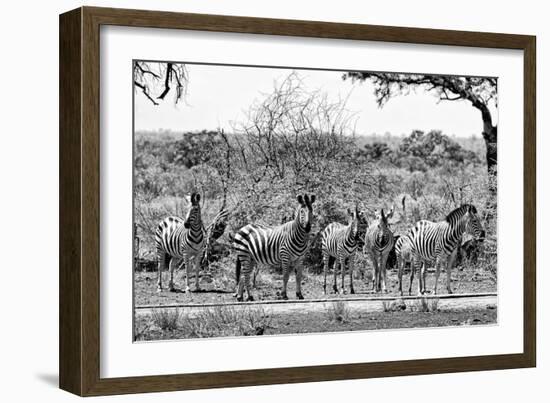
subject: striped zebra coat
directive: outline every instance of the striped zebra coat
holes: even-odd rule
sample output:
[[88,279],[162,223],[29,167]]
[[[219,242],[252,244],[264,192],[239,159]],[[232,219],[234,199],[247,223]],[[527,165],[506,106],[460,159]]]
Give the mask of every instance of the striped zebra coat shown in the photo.
[[364,229],[367,225],[365,212],[359,211],[356,205],[355,211],[347,210],[350,217],[348,225],[337,223],[331,223],[324,229],[321,235],[322,251],[324,270],[324,292],[326,295],[327,289],[327,274],[330,268],[331,260],[334,264],[333,291],[338,294],[337,279],[337,270],[339,265],[341,272],[341,292],[345,294],[345,276],[346,260],[348,260],[349,270],[350,291],[351,295],[355,293],[353,285],[353,274],[355,254],[358,247],[359,239]]
[[373,290],[377,292],[387,292],[386,287],[387,274],[386,273],[386,264],[388,256],[394,245],[394,237],[392,231],[390,230],[388,220],[393,216],[394,210],[393,205],[387,216],[382,208],[376,219],[368,228],[365,237],[365,245],[364,250],[371,258],[373,265]]
[[485,232],[478,216],[476,207],[470,204],[465,204],[449,213],[444,221],[434,222],[423,220],[418,222],[409,232],[408,236],[411,240],[413,260],[412,272],[422,261],[422,266],[419,278],[419,293],[423,295],[426,291],[425,281],[426,271],[426,261],[435,261],[435,282],[433,292],[437,295],[437,285],[442,264],[446,264],[447,282],[447,292],[452,294],[451,283],[451,269],[454,263],[459,245],[463,235],[467,232],[482,241],[485,237]]
[[190,276],[189,273],[191,262],[195,267],[195,285],[197,290],[200,289],[199,284],[199,278],[200,262],[203,252],[205,241],[205,237],[201,214],[200,203],[200,195],[197,193],[193,193],[190,198],[191,206],[187,214],[185,219],[171,216],[163,220],[158,226],[155,235],[155,240],[158,263],[158,275],[157,290],[162,292],[162,272],[168,263],[170,272],[169,291],[175,291],[173,278],[175,259],[182,259],[186,269],[186,283],[185,292],[190,291],[189,280]]
[[249,301],[253,300],[250,283],[250,277],[255,265],[259,264],[276,265],[281,264],[283,271],[283,287],[281,295],[283,299],[287,299],[287,287],[290,271],[290,266],[293,262],[296,267],[296,294],[298,299],[304,299],[301,289],[302,270],[300,261],[307,249],[313,214],[312,205],[315,200],[315,196],[299,195],[297,199],[299,204],[293,220],[275,227],[271,227],[255,224],[249,224],[237,231],[233,240],[233,246],[236,253],[236,262],[237,300],[242,301],[245,287]]

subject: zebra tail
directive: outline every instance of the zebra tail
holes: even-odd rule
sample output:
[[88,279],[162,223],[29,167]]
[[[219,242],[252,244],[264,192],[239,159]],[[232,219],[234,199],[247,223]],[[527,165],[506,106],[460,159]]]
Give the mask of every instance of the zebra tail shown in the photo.
[[241,261],[237,256],[236,267],[236,283],[238,284],[240,279],[241,265]]

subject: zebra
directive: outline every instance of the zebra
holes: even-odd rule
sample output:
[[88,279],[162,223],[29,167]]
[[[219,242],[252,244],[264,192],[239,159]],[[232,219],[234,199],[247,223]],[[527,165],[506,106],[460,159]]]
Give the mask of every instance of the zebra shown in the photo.
[[334,262],[334,270],[333,289],[335,293],[338,293],[337,282],[337,269],[339,264],[341,271],[341,291],[345,294],[345,262],[348,258],[350,285],[350,293],[354,295],[353,278],[353,274],[355,253],[358,247],[358,243],[362,228],[367,226],[366,216],[364,212],[359,210],[356,204],[355,211],[347,210],[350,217],[349,224],[345,225],[340,223],[331,223],[324,229],[321,235],[322,252],[324,268],[324,283],[323,287],[325,295],[327,292],[327,273],[332,259]]
[[184,221],[178,217],[172,216],[165,218],[158,226],[155,235],[155,240],[158,263],[158,274],[157,291],[162,291],[162,273],[167,263],[170,271],[169,291],[175,291],[173,277],[175,258],[183,259],[183,263],[186,269],[186,283],[185,292],[190,292],[189,281],[189,271],[190,263],[193,262],[195,266],[195,288],[200,291],[199,280],[199,275],[200,263],[205,243],[205,235],[201,217],[200,198],[200,194],[196,193],[192,193],[190,200],[191,205]]
[[[302,271],[300,261],[307,249],[309,234],[311,230],[313,211],[312,206],[315,200],[315,195],[298,195],[297,200],[299,204],[294,215],[295,219],[275,227],[271,227],[255,224],[248,224],[236,232],[233,239],[233,246],[237,254],[236,259],[237,300],[242,301],[245,287],[248,295],[247,301],[253,301],[250,284],[250,276],[254,265],[261,264],[275,265],[282,264],[283,274],[283,282],[282,299],[287,299],[287,287],[290,271],[290,264],[295,262],[296,270],[296,295],[298,299],[304,299],[301,288]],[[241,265],[243,273],[241,277]]]
[[370,255],[373,265],[374,270],[373,275],[373,290],[376,292],[387,292],[386,287],[386,264],[388,256],[393,247],[394,241],[394,237],[392,231],[390,230],[388,220],[395,214],[393,205],[390,211],[386,216],[383,209],[377,214],[376,219],[366,230],[364,252]]
[[[447,283],[447,291],[451,295],[451,269],[455,260],[459,244],[464,233],[468,232],[480,241],[484,240],[485,232],[478,216],[476,207],[471,204],[464,204],[449,213],[443,221],[435,222],[424,220],[418,221],[407,236],[411,239],[413,264],[410,271],[414,271],[417,264],[422,263],[419,279],[419,294],[424,294],[426,290],[425,280],[426,274],[426,261],[435,261],[435,281],[433,293],[437,295],[437,285],[439,277],[441,264],[446,263]],[[411,272],[411,279],[415,275]]]

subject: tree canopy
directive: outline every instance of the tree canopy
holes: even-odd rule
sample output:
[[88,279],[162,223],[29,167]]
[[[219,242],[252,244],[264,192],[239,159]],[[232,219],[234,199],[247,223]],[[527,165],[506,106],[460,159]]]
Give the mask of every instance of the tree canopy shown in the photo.
[[394,73],[387,73],[360,71],[344,73],[343,80],[349,79],[361,82],[368,80],[373,84],[375,97],[379,107],[383,107],[392,97],[408,94],[419,89],[431,93],[441,101],[469,101],[472,106],[480,111],[483,123],[483,130],[482,134],[487,148],[487,164],[489,172],[496,172],[497,160],[497,127],[491,113],[491,105],[498,106],[497,87],[497,78],[490,77],[457,76],[443,75]]

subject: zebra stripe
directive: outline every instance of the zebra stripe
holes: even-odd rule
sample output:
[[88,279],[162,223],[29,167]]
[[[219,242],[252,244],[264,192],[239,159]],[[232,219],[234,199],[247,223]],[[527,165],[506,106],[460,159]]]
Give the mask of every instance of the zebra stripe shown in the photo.
[[377,292],[379,291],[386,292],[386,281],[387,277],[386,270],[386,264],[388,256],[394,245],[394,237],[392,232],[389,228],[388,219],[393,216],[394,210],[393,205],[390,211],[386,216],[382,208],[375,221],[368,227],[365,238],[365,250],[369,255],[373,263],[373,290]]
[[[315,196],[299,195],[297,199],[299,203],[293,220],[278,226],[272,227],[256,224],[249,224],[237,231],[233,240],[233,247],[237,253],[236,263],[237,299],[242,302],[244,289],[246,288],[248,300],[253,300],[250,284],[250,275],[256,264],[276,265],[281,264],[283,271],[283,283],[282,298],[287,300],[287,285],[290,272],[290,263],[296,263],[296,294],[299,299],[303,299],[301,288],[301,281],[302,273],[300,261],[307,249],[309,233],[311,229],[312,213],[312,205],[315,200]],[[242,277],[240,272],[242,267]]]
[[437,285],[439,277],[441,264],[446,263],[447,281],[447,292],[452,293],[450,282],[451,270],[455,260],[458,246],[462,237],[466,232],[470,233],[479,240],[485,239],[485,233],[477,213],[477,209],[472,204],[465,204],[454,210],[448,214],[444,221],[437,222],[433,222],[425,220],[420,221],[410,230],[409,235],[412,244],[413,266],[410,270],[414,271],[416,265],[422,262],[422,266],[419,278],[419,293],[426,293],[425,289],[426,261],[435,261],[436,277],[435,276],[434,294],[437,294]]
[[162,272],[167,264],[169,265],[170,275],[169,287],[170,291],[174,291],[174,285],[173,276],[175,259],[182,259],[186,269],[186,292],[190,290],[189,283],[189,266],[192,261],[195,265],[195,284],[197,289],[199,289],[199,277],[200,261],[205,241],[204,230],[202,222],[200,204],[200,195],[194,192],[191,196],[191,206],[184,220],[178,217],[171,216],[163,220],[158,226],[155,235],[155,240],[158,263],[158,278],[157,287],[158,291],[162,291]]
[[355,254],[358,247],[359,235],[361,232],[361,227],[367,226],[364,212],[359,211],[356,206],[354,213],[348,210],[350,217],[350,221],[348,225],[337,223],[331,223],[324,229],[321,235],[322,239],[322,251],[324,270],[324,292],[326,295],[327,279],[327,272],[328,274],[331,258],[334,260],[334,270],[333,289],[335,293],[338,293],[337,282],[337,268],[340,267],[341,271],[341,290],[345,294],[345,263],[348,258],[350,286],[350,293],[354,295],[353,279],[353,275]]

